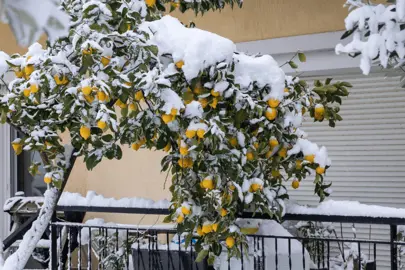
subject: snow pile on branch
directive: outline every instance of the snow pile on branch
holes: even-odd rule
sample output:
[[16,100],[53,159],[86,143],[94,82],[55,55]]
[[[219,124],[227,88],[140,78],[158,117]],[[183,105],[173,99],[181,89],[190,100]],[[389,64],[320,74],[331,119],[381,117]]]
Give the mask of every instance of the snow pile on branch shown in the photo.
[[336,47],[336,54],[345,53],[354,56],[361,53],[361,58],[360,67],[365,75],[369,74],[371,66],[374,62],[378,62],[385,68],[389,66],[399,66],[403,64],[405,60],[405,32],[403,28],[405,21],[404,15],[405,13],[405,0],[398,0],[396,5],[391,4],[387,5],[381,4],[376,5],[369,3],[364,3],[359,0],[351,0],[346,3],[352,10],[345,20],[345,27],[347,31],[342,37],[342,39],[352,35],[352,41],[346,45],[338,44]]
[[287,203],[287,208],[286,212],[289,214],[319,215],[325,215],[354,216],[369,217],[392,218],[405,218],[405,208],[398,208],[388,207],[373,205],[368,205],[355,201],[340,201],[328,200],[321,203],[316,207],[303,206],[291,203]]

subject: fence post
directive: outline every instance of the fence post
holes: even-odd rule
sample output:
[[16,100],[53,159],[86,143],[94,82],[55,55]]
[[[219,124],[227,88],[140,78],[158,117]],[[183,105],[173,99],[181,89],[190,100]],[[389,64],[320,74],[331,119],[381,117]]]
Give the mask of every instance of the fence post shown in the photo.
[[56,211],[53,213],[51,225],[51,269],[53,270],[58,269],[58,265],[57,264],[58,260],[57,255],[58,257],[57,246],[57,228],[55,224],[52,223],[56,222]]
[[397,260],[397,248],[394,242],[395,240],[396,242],[397,234],[397,225],[390,225],[390,240],[391,244],[390,247],[391,265],[391,270],[396,270],[398,269]]

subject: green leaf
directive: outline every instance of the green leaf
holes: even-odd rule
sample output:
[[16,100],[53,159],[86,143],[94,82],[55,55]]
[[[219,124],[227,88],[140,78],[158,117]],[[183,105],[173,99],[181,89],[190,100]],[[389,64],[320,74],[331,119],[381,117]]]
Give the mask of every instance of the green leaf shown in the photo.
[[300,52],[298,53],[298,57],[300,61],[301,62],[306,62],[306,57],[304,53]]
[[209,251],[205,249],[199,252],[197,257],[196,260],[197,264],[199,262],[202,262],[207,256],[209,252]]
[[298,65],[293,61],[289,61],[288,64],[289,64],[291,68],[296,69],[298,68]]

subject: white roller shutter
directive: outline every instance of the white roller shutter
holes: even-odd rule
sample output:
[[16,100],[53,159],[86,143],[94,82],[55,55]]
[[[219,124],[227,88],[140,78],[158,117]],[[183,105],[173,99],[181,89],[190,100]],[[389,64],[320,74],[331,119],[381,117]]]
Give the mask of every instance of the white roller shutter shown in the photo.
[[[325,180],[333,182],[332,188],[333,192],[329,198],[335,200],[354,200],[362,203],[405,208],[405,89],[400,87],[400,76],[385,77],[385,74],[374,74],[369,76],[348,74],[343,76],[327,76],[339,80],[347,81],[353,84],[349,97],[344,99],[341,108],[341,114],[343,121],[337,123],[336,128],[331,128],[325,123],[315,123],[308,119],[303,123],[303,130],[307,132],[311,141],[327,147],[333,165],[327,172]],[[319,199],[314,195],[313,178],[309,178],[303,182],[298,190],[292,190],[290,194],[291,199],[303,204],[316,205]],[[388,226],[366,225],[356,225],[358,238],[369,239],[370,233],[373,239],[388,240],[389,236]],[[377,257],[378,265],[377,269],[385,269],[389,264],[389,246],[379,246],[377,251],[380,256]],[[352,239],[353,235],[348,225],[344,229],[344,236]],[[368,246],[362,246],[368,254]],[[305,78],[310,82],[315,78]],[[323,80],[327,77],[315,77]]]

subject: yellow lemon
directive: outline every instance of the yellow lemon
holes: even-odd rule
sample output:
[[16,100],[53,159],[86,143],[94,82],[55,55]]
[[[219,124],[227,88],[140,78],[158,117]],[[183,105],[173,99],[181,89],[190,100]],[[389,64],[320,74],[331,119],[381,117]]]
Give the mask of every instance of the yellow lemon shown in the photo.
[[91,133],[91,132],[90,128],[86,126],[82,126],[80,129],[80,134],[82,138],[86,140],[90,137]]
[[141,145],[140,143],[133,143],[131,146],[132,149],[136,151],[140,149]]
[[186,137],[190,139],[191,139],[196,136],[196,131],[194,130],[187,129],[185,133]]
[[302,161],[301,160],[297,160],[296,163],[296,168],[297,170],[301,170],[302,168]]
[[279,171],[277,170],[272,170],[271,174],[272,174],[273,177],[279,177],[281,175]]
[[214,110],[217,106],[218,102],[219,101],[217,97],[215,97],[212,101],[210,105],[210,108],[211,106]]
[[186,167],[191,168],[193,167],[193,160],[190,158],[186,158],[185,161]]
[[197,229],[197,233],[199,236],[203,236],[204,234],[202,230],[202,227],[200,226],[199,225]]
[[251,152],[247,152],[246,156],[247,160],[252,161],[255,159],[254,154]]
[[208,100],[206,98],[203,98],[199,99],[199,101],[203,109],[207,107],[208,103]]
[[193,92],[195,93],[193,94],[199,95],[203,93],[201,92],[203,92],[201,87],[199,86],[197,86],[195,87]]
[[189,215],[191,212],[190,208],[184,206],[181,208],[181,212],[185,215]]
[[236,138],[234,137],[233,137],[229,139],[229,142],[232,147],[236,147],[238,144],[238,142]]
[[223,208],[222,207],[220,214],[222,217],[226,216],[227,214],[227,210]]
[[174,108],[172,108],[170,113],[172,116],[176,116],[178,112],[178,110]]
[[129,106],[129,110],[133,111],[137,111],[137,106],[133,103],[132,102]]
[[169,142],[164,148],[163,150],[166,152],[169,152],[171,148],[171,144]]
[[33,65],[28,65],[24,67],[24,72],[27,77],[29,77],[35,69]]
[[277,139],[273,138],[271,138],[269,142],[270,149],[271,147],[272,149],[279,145],[279,143]]
[[180,154],[184,156],[188,154],[188,148],[186,147],[180,147]]
[[84,49],[84,51],[83,49],[82,54],[87,55],[89,55],[93,53],[93,49],[91,47],[87,49]]
[[220,92],[218,92],[213,89],[212,89],[210,93],[211,93],[212,96],[216,97],[220,96]]
[[203,129],[198,129],[197,132],[197,136],[202,139],[203,137],[204,139],[205,131],[204,129]]
[[204,234],[208,234],[208,233],[212,232],[213,228],[212,229],[212,224],[206,224],[202,226],[202,231]]
[[109,56],[102,56],[101,61],[101,62],[104,67],[108,65],[110,62],[111,57]]
[[260,184],[254,183],[252,184],[251,185],[249,189],[249,192],[253,193],[257,191],[262,189],[262,186]]
[[284,92],[287,93],[289,93],[289,88],[284,88]]
[[47,184],[50,184],[52,182],[52,178],[50,177],[45,176],[44,178],[44,182]]
[[313,163],[315,158],[315,155],[311,154],[313,155],[308,155],[304,157],[305,160],[311,163]]
[[23,94],[25,97],[29,97],[31,93],[31,90],[28,88],[27,88],[23,90]]
[[268,159],[272,157],[272,151],[268,151],[265,155],[266,158]]
[[282,147],[278,153],[279,156],[283,158],[286,158],[287,154],[287,148],[283,147],[283,149]]
[[84,95],[88,96],[89,95],[92,93],[92,87],[90,86],[83,86],[85,87],[81,87],[83,88],[81,89]]
[[279,106],[280,102],[279,100],[271,98],[271,100],[270,98],[267,102],[268,106],[272,107],[270,108],[275,108]]
[[181,60],[177,62],[176,61],[175,66],[179,69],[180,69],[184,66],[184,62],[185,61]]
[[273,108],[268,108],[265,113],[265,117],[270,121],[274,120],[277,116],[277,110]]
[[207,178],[203,180],[200,185],[201,185],[202,188],[211,190],[214,189],[214,183],[212,179]]
[[61,77],[57,74],[58,75],[54,75],[54,79],[57,85],[64,85],[68,83],[68,78],[67,80],[66,76],[63,75],[63,77]]
[[168,123],[173,121],[174,119],[174,117],[172,115],[168,114],[164,114],[163,116],[162,114],[162,119],[165,124],[169,124]]
[[107,100],[107,95],[106,93],[102,91],[98,91],[97,94],[97,99],[101,102],[103,102]]
[[135,93],[135,100],[138,101],[142,101],[140,100],[144,99],[143,92],[141,91],[139,91]]
[[89,95],[90,96],[84,96],[85,100],[90,103],[92,103],[93,102],[95,98],[93,96]]
[[320,104],[319,104],[315,106],[314,114],[314,118],[318,120],[322,120],[324,118],[324,114],[325,110],[324,106]]
[[219,224],[215,223],[213,224],[212,225],[212,229],[215,233],[218,229],[218,225]]
[[21,154],[23,150],[22,145],[21,143],[12,143],[12,147],[16,154],[16,155],[20,155]]
[[235,244],[235,239],[232,237],[230,236],[226,238],[226,244],[228,248],[232,248]]
[[325,172],[325,168],[323,167],[318,166],[316,169],[316,173],[319,174],[323,174]]
[[14,72],[17,78],[22,78],[24,75],[23,71],[19,70],[21,69],[16,69]]
[[180,5],[180,3],[176,2],[171,2],[171,6],[175,9],[179,7]]
[[103,121],[98,121],[97,124],[98,128],[102,129],[103,130],[107,127],[107,123]]
[[294,180],[292,183],[292,188],[294,189],[298,189],[300,185],[300,182],[298,180]]
[[148,7],[152,7],[155,6],[156,2],[156,0],[145,0],[145,2]]
[[178,216],[176,220],[176,223],[180,224],[181,223],[184,221],[184,216],[185,215],[182,214],[178,215]]
[[260,145],[259,144],[258,142],[255,142],[253,145],[255,149],[258,149]]
[[30,88],[31,93],[37,93],[39,90],[39,88],[37,84],[32,84],[31,83]]
[[116,105],[122,109],[123,109],[127,108],[127,104],[122,102],[120,99],[118,99],[115,104]]

